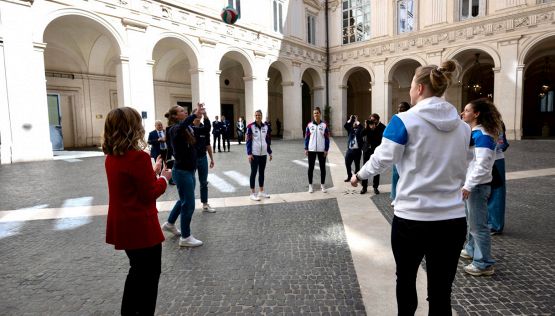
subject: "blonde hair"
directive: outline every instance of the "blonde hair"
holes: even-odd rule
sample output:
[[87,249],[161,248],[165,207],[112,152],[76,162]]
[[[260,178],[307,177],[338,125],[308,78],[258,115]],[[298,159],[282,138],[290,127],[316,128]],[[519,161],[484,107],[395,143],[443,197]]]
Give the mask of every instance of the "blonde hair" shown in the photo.
[[120,107],[112,110],[107,114],[104,127],[102,146],[102,149],[105,154],[118,156],[119,155],[124,155],[127,151],[134,150],[144,150],[147,146],[144,140],[145,131],[142,125],[142,119],[138,112],[134,109],[129,107]]
[[443,62],[439,67],[435,65],[421,66],[416,69],[414,77],[414,82],[418,84],[423,84],[431,91],[434,96],[441,97],[452,82],[457,78],[460,71],[460,66],[456,60],[448,60]]

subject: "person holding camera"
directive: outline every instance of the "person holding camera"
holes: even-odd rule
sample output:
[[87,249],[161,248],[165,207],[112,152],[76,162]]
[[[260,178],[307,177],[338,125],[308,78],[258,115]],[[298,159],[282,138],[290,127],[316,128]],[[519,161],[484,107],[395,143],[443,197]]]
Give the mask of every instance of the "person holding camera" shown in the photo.
[[362,152],[362,144],[363,146],[362,133],[363,129],[356,115],[351,115],[349,120],[345,123],[344,127],[348,133],[348,148],[345,155],[345,162],[347,174],[347,178],[343,182],[349,182],[352,175],[351,168],[354,161],[355,167],[355,173],[359,171],[360,167],[360,160]]
[[[362,133],[362,136],[365,142],[363,158],[363,165],[370,159],[370,157],[374,152],[377,147],[381,144],[384,130],[385,130],[385,125],[380,122],[380,117],[377,113],[372,113],[366,123],[366,127]],[[380,194],[378,188],[380,180],[380,175],[378,174],[373,177],[373,188],[375,194]],[[362,181],[362,187],[361,194],[366,194],[368,185],[368,180],[366,179]]]

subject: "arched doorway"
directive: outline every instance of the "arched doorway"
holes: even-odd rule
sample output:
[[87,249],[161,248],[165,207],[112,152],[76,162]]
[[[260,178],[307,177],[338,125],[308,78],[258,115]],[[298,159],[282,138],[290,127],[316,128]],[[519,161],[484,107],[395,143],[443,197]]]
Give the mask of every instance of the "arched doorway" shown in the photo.
[[546,138],[555,136],[555,35],[538,43],[526,54],[524,61],[525,67],[524,71],[522,131],[523,137],[530,138]]
[[[273,66],[271,66],[276,64],[276,62],[269,67],[268,74],[268,117],[272,125],[272,135],[281,137],[283,130],[284,115],[283,106],[283,78],[280,70]],[[279,120],[280,127],[278,131],[277,122]]]
[[392,67],[389,75],[389,79],[391,95],[391,100],[388,110],[388,119],[391,119],[392,116],[397,113],[397,110],[399,103],[404,102],[410,103],[410,97],[409,93],[412,80],[416,69],[421,66],[420,62],[410,59],[405,59],[400,61],[399,61]]
[[187,109],[191,114],[192,106],[192,90],[191,70],[197,68],[197,63],[196,58],[190,47],[180,39],[171,37],[166,37],[157,42],[153,49],[152,58],[155,62],[153,69],[154,92],[155,102],[155,118],[164,121],[164,115],[172,105],[179,105]]
[[[256,103],[251,100],[253,109],[247,109],[247,97],[253,95],[252,91],[253,87],[252,69],[246,57],[240,53],[235,51],[231,51],[224,54],[219,64],[220,74],[219,80],[220,84],[220,104],[219,113],[211,113],[211,120],[216,115],[225,117],[233,125],[239,116],[243,117],[248,124],[254,120],[253,114],[257,107]],[[233,129],[231,137],[235,137],[235,129]],[[267,116],[267,113],[262,114]]]
[[369,72],[365,69],[361,67],[356,67],[348,71],[345,76],[344,83],[346,80],[347,106],[347,116],[353,115],[357,115],[361,122],[369,116],[372,112],[371,78]]
[[457,107],[457,111],[461,111],[468,102],[476,99],[485,97],[493,100],[494,94],[494,76],[493,69],[495,66],[494,60],[488,53],[478,49],[471,49],[458,53],[453,59],[457,60],[461,66],[461,73],[459,77],[459,82],[448,88],[445,94],[447,100]]
[[321,86],[321,82],[320,77],[316,71],[311,68],[307,68],[303,73],[301,78],[302,82],[301,86],[302,92],[302,124],[303,136],[306,126],[306,124],[312,120],[312,114],[313,108],[317,106],[320,107],[321,111],[324,112],[323,97],[323,87]]
[[66,148],[91,146],[95,144],[99,144],[104,122],[104,115],[112,109],[118,106],[118,92],[117,76],[121,63],[120,57],[121,53],[118,43],[111,32],[97,22],[86,17],[74,15],[68,15],[54,19],[45,29],[43,38],[47,45],[44,53],[47,100],[51,138],[54,150]]

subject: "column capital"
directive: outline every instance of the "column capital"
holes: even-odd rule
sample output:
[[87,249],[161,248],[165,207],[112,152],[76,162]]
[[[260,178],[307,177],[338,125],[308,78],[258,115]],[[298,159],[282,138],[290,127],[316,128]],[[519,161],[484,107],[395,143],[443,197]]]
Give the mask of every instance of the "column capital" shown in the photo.
[[374,67],[375,66],[384,65],[387,59],[381,59],[383,60],[378,60],[373,62]]
[[246,76],[244,78],[243,76],[243,80],[246,82],[253,81],[257,78],[253,76]]
[[514,45],[518,44],[519,39],[523,36],[517,36],[512,38],[504,39],[498,42],[499,46],[505,46]]
[[207,38],[201,37],[198,38],[201,45],[201,46],[206,47],[215,47],[217,43],[216,41]]
[[292,81],[285,81],[287,82],[282,82],[281,85],[282,87],[289,86],[294,86],[294,82]]
[[192,75],[194,75],[204,72],[204,69],[202,68],[193,68],[189,70],[189,73]]
[[47,45],[47,43],[37,42],[33,42],[33,47],[35,51],[40,52],[44,52],[45,49]]
[[302,63],[297,61],[292,61],[292,66],[295,67],[301,67]]
[[122,18],[121,20],[122,24],[126,27],[127,30],[132,30],[144,33],[149,25],[147,23],[132,19],[126,18]]
[[146,63],[147,65],[152,67],[157,62],[154,60],[146,60]]
[[128,57],[130,56],[120,55],[120,61],[123,63],[129,63],[130,58]]

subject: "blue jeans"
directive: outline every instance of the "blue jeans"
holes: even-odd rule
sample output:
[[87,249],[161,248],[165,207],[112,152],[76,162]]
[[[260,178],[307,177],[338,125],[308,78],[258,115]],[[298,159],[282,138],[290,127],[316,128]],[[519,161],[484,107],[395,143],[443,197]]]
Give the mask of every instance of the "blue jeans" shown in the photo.
[[469,197],[465,202],[468,226],[467,239],[467,244],[465,245],[465,249],[469,255],[473,257],[473,264],[479,269],[483,270],[495,263],[491,255],[491,240],[490,231],[487,223],[488,215],[487,203],[491,190],[491,186],[488,184],[479,184],[471,192]]
[[392,170],[392,176],[391,189],[390,198],[393,200],[395,200],[396,196],[396,191],[397,183],[399,179],[399,175],[398,173],[395,165],[393,165]]
[[172,178],[176,184],[180,200],[177,201],[169,215],[168,220],[169,224],[175,224],[178,216],[181,215],[180,225],[181,223],[181,235],[184,239],[191,235],[190,229],[190,225],[195,206],[195,199],[194,195],[195,187],[195,180],[194,171],[190,171],[173,168],[172,171]]
[[495,161],[495,166],[499,172],[502,180],[502,185],[496,188],[492,188],[491,195],[488,201],[488,225],[490,229],[498,232],[502,232],[504,228],[505,207],[506,197],[506,188],[505,165],[505,159],[499,159]]
[[208,183],[207,179],[208,173],[208,165],[207,156],[203,156],[205,157],[199,158],[197,160],[197,168],[198,176],[200,187],[200,198],[202,203],[205,204],[208,202]]

